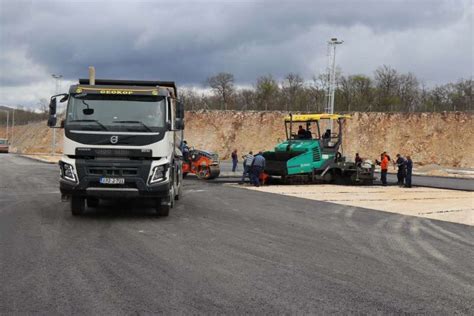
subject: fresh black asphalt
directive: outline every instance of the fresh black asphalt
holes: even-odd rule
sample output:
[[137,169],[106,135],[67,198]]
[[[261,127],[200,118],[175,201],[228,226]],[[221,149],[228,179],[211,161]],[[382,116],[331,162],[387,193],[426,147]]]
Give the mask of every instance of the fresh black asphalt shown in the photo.
[[409,313],[424,314],[474,314],[474,229],[468,226],[240,189],[221,184],[186,179],[184,196],[167,219],[156,217],[150,207],[130,203],[112,202],[90,211],[83,217],[71,217],[68,204],[60,201],[57,166],[35,162],[13,155],[0,155],[0,314],[180,314],[324,314],[328,313],[389,314]]

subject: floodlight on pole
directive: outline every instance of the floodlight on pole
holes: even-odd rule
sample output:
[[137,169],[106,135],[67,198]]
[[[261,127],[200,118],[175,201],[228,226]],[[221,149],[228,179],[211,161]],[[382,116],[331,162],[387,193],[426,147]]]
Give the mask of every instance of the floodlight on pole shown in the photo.
[[[51,75],[55,80],[55,94],[59,94],[60,92],[61,86],[60,88],[61,83],[60,81],[63,76],[60,74],[53,74]],[[52,147],[52,155],[55,155],[56,147],[56,128],[53,128]]]

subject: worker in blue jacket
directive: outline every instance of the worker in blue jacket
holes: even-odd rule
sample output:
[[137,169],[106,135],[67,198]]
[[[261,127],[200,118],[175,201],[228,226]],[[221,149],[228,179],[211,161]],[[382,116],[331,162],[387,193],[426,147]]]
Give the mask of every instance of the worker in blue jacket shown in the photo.
[[407,155],[405,162],[406,170],[405,187],[410,188],[412,187],[412,175],[413,163],[410,155]]
[[259,179],[262,172],[264,171],[265,167],[265,159],[263,156],[263,152],[260,151],[255,157],[252,163],[251,170],[251,183],[255,186],[259,187],[260,185],[260,181]]
[[399,186],[403,186],[406,175],[406,167],[405,158],[404,158],[399,154],[396,155],[397,158],[395,162],[398,168],[397,175],[397,183]]

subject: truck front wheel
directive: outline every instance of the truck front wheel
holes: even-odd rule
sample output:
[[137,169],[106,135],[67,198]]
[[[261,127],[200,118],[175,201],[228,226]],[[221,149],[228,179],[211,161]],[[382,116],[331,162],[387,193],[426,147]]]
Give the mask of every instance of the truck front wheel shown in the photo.
[[160,200],[158,201],[157,202],[156,209],[156,213],[158,216],[165,217],[169,216],[169,214],[171,207],[170,205],[163,205],[161,204],[161,200]]
[[168,196],[162,199],[158,199],[156,202],[156,207],[155,205],[156,212],[158,216],[166,217],[169,216],[170,209],[173,208],[175,199],[174,200],[175,194],[174,185],[170,185],[170,189],[169,194]]
[[79,216],[84,214],[85,208],[85,199],[82,197],[72,196],[71,199],[71,212],[73,216]]

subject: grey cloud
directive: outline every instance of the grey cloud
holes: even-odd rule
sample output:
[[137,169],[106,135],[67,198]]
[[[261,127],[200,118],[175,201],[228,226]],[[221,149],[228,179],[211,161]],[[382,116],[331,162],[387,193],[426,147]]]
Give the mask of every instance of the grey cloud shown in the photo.
[[[1,10],[1,52],[25,49],[27,58],[34,64],[44,67],[45,74],[60,73],[70,80],[85,76],[89,65],[96,65],[99,77],[175,80],[183,84],[200,84],[211,74],[221,71],[233,72],[240,83],[253,83],[257,76],[272,73],[279,78],[290,71],[302,73],[307,76],[316,71],[307,65],[310,60],[325,54],[325,42],[337,29],[341,34],[356,27],[366,28],[375,35],[424,30],[432,33],[458,22],[469,8],[469,1],[424,0],[420,1],[397,0],[335,1],[258,1],[254,2],[178,1],[134,2],[130,1],[74,2],[0,0]],[[31,76],[24,74],[14,78],[0,77],[1,85],[14,85],[36,80],[38,74]],[[3,62],[1,67],[5,70],[14,66],[13,60]],[[364,73],[373,72],[372,67]],[[352,32],[353,41],[357,40]]]

